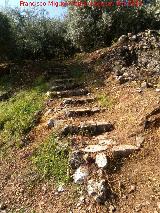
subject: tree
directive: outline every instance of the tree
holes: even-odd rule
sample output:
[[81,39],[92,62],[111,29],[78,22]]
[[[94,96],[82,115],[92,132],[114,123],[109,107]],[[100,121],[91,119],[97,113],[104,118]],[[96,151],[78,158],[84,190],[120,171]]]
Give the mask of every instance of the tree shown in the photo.
[[[70,38],[73,44],[82,51],[88,51],[105,46],[111,43],[111,41],[116,39],[123,34],[127,34],[128,32],[137,33],[144,30],[149,28],[154,29],[159,29],[160,25],[159,19],[155,12],[158,4],[157,2],[156,5],[154,0],[152,3],[142,6],[137,7],[137,6],[132,7],[126,6],[116,6],[115,2],[112,6],[86,6],[77,7],[71,6],[69,8],[68,17],[67,34],[68,38]],[[108,0],[103,1],[107,4]],[[153,8],[152,10],[149,8]]]
[[13,48],[13,42],[14,44],[13,39],[12,28],[9,20],[7,16],[1,12],[0,13],[0,59],[3,59],[9,57],[11,55],[11,51]]

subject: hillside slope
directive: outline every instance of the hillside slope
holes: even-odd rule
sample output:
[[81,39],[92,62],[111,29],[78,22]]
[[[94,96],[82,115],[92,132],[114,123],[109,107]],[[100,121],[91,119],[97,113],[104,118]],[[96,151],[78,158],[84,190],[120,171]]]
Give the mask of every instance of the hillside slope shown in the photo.
[[[122,36],[118,42],[109,47],[86,54],[79,54],[75,58],[56,64],[52,61],[44,62],[39,65],[43,71],[35,84],[15,90],[13,97],[2,99],[0,104],[3,109],[0,130],[1,141],[0,178],[0,212],[38,212],[52,213],[57,212],[76,213],[97,212],[101,213],[106,212],[128,213],[137,212],[147,213],[154,212],[160,212],[160,94],[160,36],[158,31],[148,31],[135,35]],[[35,121],[29,126],[30,119]]]

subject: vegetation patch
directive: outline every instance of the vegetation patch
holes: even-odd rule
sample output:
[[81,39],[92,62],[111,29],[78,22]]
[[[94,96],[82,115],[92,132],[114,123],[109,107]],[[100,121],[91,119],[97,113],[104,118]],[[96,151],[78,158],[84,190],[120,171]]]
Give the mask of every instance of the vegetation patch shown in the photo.
[[32,157],[32,161],[35,165],[39,173],[42,177],[42,179],[50,179],[51,177],[55,177],[54,178],[57,183],[64,183],[68,182],[69,178],[68,172],[69,170],[68,160],[69,152],[69,148],[67,147],[60,147],[56,140],[56,138],[54,134],[51,134],[47,140],[41,145],[35,153],[36,154]]
[[42,78],[38,78],[35,83],[33,87],[29,89],[24,89],[19,90],[16,94],[7,101],[0,102],[0,137],[1,141],[5,142],[8,147],[10,141],[14,142],[13,141],[18,143],[22,135],[26,133],[28,129],[32,128],[33,122],[35,118],[36,113],[42,108],[45,98],[45,92],[47,88],[47,85]]
[[113,107],[114,103],[114,102],[110,97],[105,94],[98,94],[97,97],[98,102],[100,106],[105,107],[107,107],[111,109]]

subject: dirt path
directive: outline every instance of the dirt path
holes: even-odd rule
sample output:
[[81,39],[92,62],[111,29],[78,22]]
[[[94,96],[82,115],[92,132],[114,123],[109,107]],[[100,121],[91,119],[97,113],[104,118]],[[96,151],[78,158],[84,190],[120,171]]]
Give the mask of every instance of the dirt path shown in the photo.
[[[50,91],[47,93],[48,99],[40,124],[33,129],[30,134],[33,142],[21,149],[13,149],[6,161],[1,163],[0,180],[0,199],[4,205],[1,206],[0,212],[39,212],[51,213],[56,212],[82,212],[116,212],[120,213],[141,212],[155,213],[160,212],[160,151],[160,146],[159,142],[160,136],[159,126],[154,126],[148,129],[139,131],[139,124],[146,114],[152,111],[155,107],[160,98],[154,90],[147,89],[140,95],[131,84],[118,86],[112,81],[96,91],[92,88],[87,88],[85,83],[78,83],[69,74],[69,70],[65,69],[61,70],[57,68],[56,76],[51,83]],[[29,159],[34,151],[45,139],[54,130],[59,138],[60,144],[68,138],[71,142],[71,173],[74,174],[80,168],[88,173],[83,179],[78,177],[73,181],[77,184],[66,186],[64,192],[58,194],[53,180],[39,181],[39,176],[33,171],[29,169],[31,163]],[[111,107],[100,105],[97,99],[97,94],[104,93],[114,100]],[[90,192],[87,188],[90,183]],[[75,157],[75,153],[78,153],[78,157]],[[106,205],[98,205],[99,202]]]

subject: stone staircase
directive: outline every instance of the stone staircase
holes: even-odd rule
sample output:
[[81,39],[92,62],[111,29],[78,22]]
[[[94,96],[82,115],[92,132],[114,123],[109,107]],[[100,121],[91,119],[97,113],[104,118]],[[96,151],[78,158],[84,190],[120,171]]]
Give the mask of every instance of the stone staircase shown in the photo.
[[[107,195],[110,189],[107,179],[108,175],[107,170],[108,162],[111,161],[110,156],[117,158],[122,157],[126,157],[136,151],[139,150],[140,146],[129,145],[125,144],[120,145],[114,140],[110,139],[108,133],[114,131],[115,127],[112,123],[108,121],[100,120],[95,121],[92,117],[96,114],[102,112],[103,109],[94,106],[96,99],[93,94],[90,93],[89,89],[85,87],[84,83],[76,83],[75,79],[70,76],[68,69],[61,70],[57,69],[56,74],[57,78],[53,79],[50,90],[47,93],[48,97],[54,100],[60,99],[60,103],[59,108],[53,109],[54,113],[54,118],[51,113],[50,119],[47,124],[49,128],[53,128],[57,129],[59,136],[59,140],[63,140],[65,137],[69,137],[72,140],[76,140],[77,135],[80,139],[79,144],[73,145],[72,150],[69,161],[72,169],[73,177],[74,182],[78,184],[85,184],[87,190],[89,195],[95,199],[99,203],[104,203],[108,199]],[[82,119],[83,117],[87,118],[87,122]],[[94,163],[94,168],[92,171],[91,169]],[[86,144],[82,146],[80,144]]]

